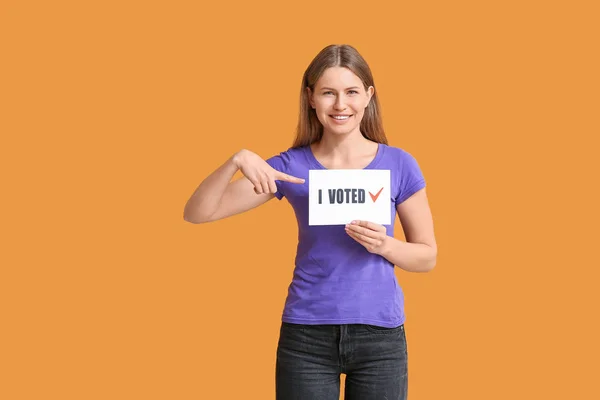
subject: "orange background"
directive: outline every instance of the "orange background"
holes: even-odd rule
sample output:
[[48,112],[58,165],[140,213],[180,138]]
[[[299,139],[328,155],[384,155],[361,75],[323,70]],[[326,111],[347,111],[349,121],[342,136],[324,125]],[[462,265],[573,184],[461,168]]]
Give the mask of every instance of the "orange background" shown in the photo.
[[293,267],[297,225],[287,200],[273,201],[247,213],[203,226],[183,221],[183,206],[202,179],[238,150],[246,147],[266,158],[288,148],[294,136],[302,72],[321,48],[333,43],[353,44],[373,68],[389,142],[414,154],[426,176],[439,249],[438,265],[430,274],[396,272],[406,296],[410,399],[599,399],[598,364],[598,225],[599,44],[598,9],[591,1],[443,1],[384,3],[307,1],[290,4],[274,1],[203,4],[183,1],[37,2],[4,0],[0,6],[1,73],[0,104],[2,200],[0,399],[274,399],[274,364],[280,317]]

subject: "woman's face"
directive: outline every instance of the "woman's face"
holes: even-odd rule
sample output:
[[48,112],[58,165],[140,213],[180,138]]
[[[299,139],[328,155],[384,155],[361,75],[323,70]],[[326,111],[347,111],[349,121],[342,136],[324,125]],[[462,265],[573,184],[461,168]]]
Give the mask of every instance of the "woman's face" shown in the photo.
[[372,85],[365,91],[364,85],[360,78],[347,68],[339,67],[327,68],[315,85],[314,92],[307,88],[310,104],[324,128],[324,133],[333,134],[348,134],[359,130],[364,113],[374,92]]

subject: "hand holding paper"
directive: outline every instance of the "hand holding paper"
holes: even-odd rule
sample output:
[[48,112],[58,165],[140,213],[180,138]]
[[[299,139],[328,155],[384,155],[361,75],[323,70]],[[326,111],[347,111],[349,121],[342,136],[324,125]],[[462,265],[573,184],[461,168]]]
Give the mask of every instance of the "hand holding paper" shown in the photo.
[[387,234],[386,227],[382,225],[367,221],[362,221],[358,220],[346,225],[345,229],[348,235],[361,244],[371,253],[381,255],[386,244],[390,237]]

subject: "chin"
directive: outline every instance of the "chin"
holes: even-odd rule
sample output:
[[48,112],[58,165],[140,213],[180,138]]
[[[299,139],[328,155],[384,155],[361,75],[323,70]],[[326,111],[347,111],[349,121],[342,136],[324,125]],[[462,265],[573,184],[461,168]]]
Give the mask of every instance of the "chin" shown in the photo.
[[355,127],[348,129],[341,129],[338,127],[334,127],[330,129],[327,130],[333,135],[338,136],[348,135],[355,131],[356,129],[356,127]]

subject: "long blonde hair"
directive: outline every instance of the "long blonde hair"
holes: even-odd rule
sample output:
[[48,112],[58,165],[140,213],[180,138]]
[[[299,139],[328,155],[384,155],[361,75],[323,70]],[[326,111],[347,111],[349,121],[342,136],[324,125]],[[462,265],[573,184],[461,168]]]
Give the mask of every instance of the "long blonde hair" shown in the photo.
[[[323,127],[318,119],[315,110],[310,106],[307,89],[308,86],[313,93],[316,82],[328,67],[343,67],[348,69],[360,78],[366,90],[371,86],[375,87],[371,71],[367,63],[354,47],[347,45],[329,45],[319,52],[309,65],[303,75],[300,96],[300,105],[299,116],[295,139],[292,148],[309,145],[321,139],[323,134]],[[373,141],[384,144],[388,143],[384,132],[380,110],[380,106],[377,95],[377,91],[375,91],[364,113],[360,126],[360,130],[364,137]]]

